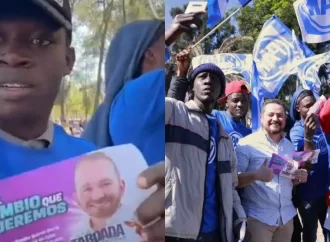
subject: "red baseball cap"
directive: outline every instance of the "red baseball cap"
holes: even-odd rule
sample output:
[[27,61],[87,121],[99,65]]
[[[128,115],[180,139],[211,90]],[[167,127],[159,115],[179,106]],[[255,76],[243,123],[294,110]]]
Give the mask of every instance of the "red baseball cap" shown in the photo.
[[234,93],[245,93],[250,94],[250,92],[245,82],[243,81],[233,81],[229,83],[226,86],[225,92],[225,96],[221,98],[218,99],[219,102],[226,102],[228,96]]

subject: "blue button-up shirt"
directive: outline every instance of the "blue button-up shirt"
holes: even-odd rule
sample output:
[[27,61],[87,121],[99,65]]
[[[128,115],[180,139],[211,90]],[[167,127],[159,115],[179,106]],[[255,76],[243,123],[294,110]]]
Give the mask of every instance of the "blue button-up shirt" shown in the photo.
[[[296,215],[296,210],[292,202],[292,194],[293,184],[292,180],[275,174],[271,182],[256,181],[243,188],[241,194],[242,204],[248,217],[252,217],[263,223],[273,226],[279,226],[288,222]],[[291,142],[284,137],[278,144],[275,144],[261,129],[256,132],[241,139],[236,147],[236,151],[238,163],[238,172],[244,172],[258,170],[267,158],[269,164],[269,162],[273,153],[284,155],[291,157],[295,149]]]

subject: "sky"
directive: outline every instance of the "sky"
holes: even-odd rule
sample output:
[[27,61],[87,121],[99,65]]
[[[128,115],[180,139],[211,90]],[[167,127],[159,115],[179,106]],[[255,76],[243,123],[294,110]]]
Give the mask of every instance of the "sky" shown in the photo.
[[[171,23],[172,19],[171,15],[170,14],[170,10],[174,7],[181,7],[189,2],[189,0],[165,0],[165,17],[166,27]],[[228,8],[229,9],[235,7],[237,7],[238,3],[238,0],[232,0],[234,1],[229,1]],[[204,1],[202,0],[190,0],[193,1]]]

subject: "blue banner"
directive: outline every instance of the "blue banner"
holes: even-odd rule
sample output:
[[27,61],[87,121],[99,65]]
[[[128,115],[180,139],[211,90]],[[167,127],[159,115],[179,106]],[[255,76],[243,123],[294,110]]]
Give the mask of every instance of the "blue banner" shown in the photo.
[[316,98],[319,94],[321,83],[321,82],[318,75],[319,70],[322,65],[326,63],[330,63],[330,52],[325,52],[327,53],[320,54],[306,59],[301,63],[298,66],[298,76],[301,81],[303,88],[306,89],[312,90]]
[[[287,28],[276,16],[272,16],[264,25],[256,42],[253,53],[253,57],[259,77],[259,87],[265,97],[269,98],[273,98],[277,96],[279,91],[286,80],[292,73],[296,65],[296,56],[292,36],[292,31]],[[307,46],[299,42],[299,46],[304,54],[305,55],[312,55],[313,53]]]
[[[208,0],[208,15],[207,26],[208,28],[212,28],[217,25],[220,21],[222,19],[225,17],[229,0]],[[240,5],[242,5],[238,7],[243,7],[247,5],[252,0],[239,0]]]
[[327,0],[297,0],[294,4],[295,11],[302,34],[303,40],[308,43],[319,43],[324,42],[330,40],[330,2]]
[[218,66],[223,71],[225,75],[230,74],[241,74],[249,85],[251,85],[251,78],[252,62],[253,62],[251,54],[237,54],[223,53],[225,54],[207,55],[203,55],[195,57],[192,60],[192,65],[193,69],[202,64],[208,63],[212,63]]
[[252,128],[253,132],[259,129],[261,125],[260,114],[261,116],[261,109],[264,98],[262,91],[260,91],[259,84],[259,79],[258,74],[255,63],[253,63],[253,68],[251,74],[251,101],[252,107],[251,114]]

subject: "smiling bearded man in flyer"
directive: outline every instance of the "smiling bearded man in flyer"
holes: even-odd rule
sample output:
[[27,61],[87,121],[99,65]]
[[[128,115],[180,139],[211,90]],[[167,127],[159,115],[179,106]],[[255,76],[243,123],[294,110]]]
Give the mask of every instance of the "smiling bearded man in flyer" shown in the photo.
[[122,203],[122,199],[125,193],[126,187],[125,181],[121,177],[118,169],[114,161],[103,153],[99,152],[82,157],[76,166],[75,173],[75,197],[79,207],[83,211],[88,215],[88,220],[82,219],[82,222],[76,226],[73,230],[74,235],[71,241],[78,241],[82,238],[89,241],[87,238],[96,238],[100,240],[105,239],[133,241],[139,241],[139,235],[131,228],[124,225],[131,221],[134,215],[134,211]]

